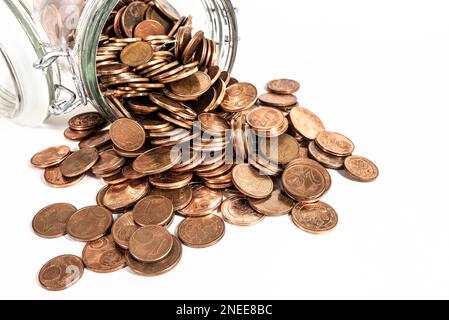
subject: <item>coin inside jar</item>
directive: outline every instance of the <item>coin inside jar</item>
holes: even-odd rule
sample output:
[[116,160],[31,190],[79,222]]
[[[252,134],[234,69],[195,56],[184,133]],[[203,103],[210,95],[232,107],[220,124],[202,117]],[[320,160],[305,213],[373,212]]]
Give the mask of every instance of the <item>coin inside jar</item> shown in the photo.
[[207,91],[211,86],[211,80],[208,74],[199,71],[188,77],[184,79],[171,83],[170,87],[173,93],[181,97],[185,96],[190,97],[197,97],[201,95]]
[[292,213],[292,219],[295,225],[302,230],[309,233],[314,234],[321,234],[328,233],[336,227],[338,223],[338,216],[334,209],[326,203],[322,202],[310,204],[298,204],[293,208]]
[[149,62],[152,57],[154,52],[152,46],[146,42],[140,41],[138,42],[132,43],[123,49],[120,55],[121,62],[132,67],[136,67],[143,64]]
[[54,258],[47,262],[40,270],[38,278],[40,283],[44,289],[51,291],[60,291],[70,287],[80,280],[84,271],[84,266],[83,261],[79,257],[72,255],[63,255]]
[[97,240],[106,234],[112,225],[113,219],[111,212],[105,208],[97,206],[89,206],[91,207],[86,207],[79,210],[70,217],[67,223],[67,232],[73,239],[84,242]]
[[178,236],[181,242],[185,245],[192,248],[205,248],[216,244],[224,237],[225,231],[225,223],[220,217],[212,214],[202,217],[188,218],[181,222],[178,228]]
[[82,175],[88,171],[94,166],[97,161],[99,156],[97,150],[94,148],[87,148],[79,150],[73,153],[62,162],[60,167],[62,174],[66,177],[76,177]]
[[70,147],[62,145],[64,146],[51,147],[39,152],[31,158],[31,163],[34,167],[43,169],[57,165],[64,161],[70,154]]
[[119,148],[125,151],[130,151],[128,152],[136,151],[140,149],[144,146],[146,139],[145,131],[143,127],[136,121],[131,119],[119,119],[112,124],[110,130],[110,135],[113,143]]
[[131,237],[129,243],[129,248],[130,252],[134,258],[142,262],[156,262],[166,257],[170,252],[173,246],[173,237],[164,227],[158,226],[147,226],[137,230]]
[[138,225],[142,226],[157,225],[161,226],[165,226],[170,223],[173,217],[174,210],[172,202],[167,198],[163,196],[159,195],[151,195],[145,198],[144,198],[138,202],[135,206],[133,210],[133,214],[134,220]]
[[252,226],[262,221],[266,217],[256,211],[249,205],[248,198],[244,197],[232,197],[223,202],[221,209],[225,221],[231,224],[239,226]]
[[118,271],[126,266],[126,259],[124,254],[121,250],[117,248],[115,243],[111,235],[109,235],[94,241],[86,243],[82,255],[82,259],[87,269],[94,272],[101,273],[108,273]]
[[56,238],[64,236],[67,232],[67,223],[69,219],[77,210],[74,206],[69,204],[63,203],[59,203],[57,204],[53,204],[42,209],[37,213],[33,219],[32,223],[32,227],[35,233],[39,236],[45,238]]
[[240,164],[235,166],[232,172],[232,180],[237,189],[241,192],[249,197],[258,199],[262,199],[268,197],[272,193],[274,186],[273,182],[270,177],[261,175],[259,173],[255,168],[248,164]]

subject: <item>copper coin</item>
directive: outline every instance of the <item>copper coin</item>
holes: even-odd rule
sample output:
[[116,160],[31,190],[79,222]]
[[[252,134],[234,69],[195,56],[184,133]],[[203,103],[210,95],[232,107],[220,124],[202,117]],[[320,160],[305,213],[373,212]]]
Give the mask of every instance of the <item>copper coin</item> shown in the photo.
[[202,31],[198,31],[192,38],[186,47],[183,53],[182,58],[182,64],[186,64],[192,61],[192,57],[193,58],[195,53],[203,42],[204,34]]
[[228,112],[238,112],[249,108],[254,105],[257,100],[257,95],[258,95],[256,87],[254,85],[247,83],[237,83],[227,88],[225,94],[224,98],[221,104],[224,110]]
[[117,271],[126,267],[126,260],[124,252],[117,248],[115,243],[111,235],[109,235],[94,241],[86,243],[82,255],[82,259],[87,269],[94,272],[101,273],[109,273]]
[[131,206],[137,202],[144,197],[145,197],[149,190],[149,185],[146,179],[140,179],[138,180],[132,180],[119,184],[110,186],[105,193],[102,201],[105,207],[106,207],[113,211],[123,210]]
[[146,11],[148,7],[144,2],[138,1],[134,1],[129,4],[126,8],[122,14],[121,19],[121,24],[122,30],[126,36],[129,38],[133,37],[133,31],[137,24],[144,20]]
[[129,253],[126,255],[128,267],[136,274],[142,276],[158,276],[166,273],[172,270],[177,266],[181,259],[182,255],[182,245],[178,239],[174,236],[172,236],[173,240],[173,246],[170,252],[166,257],[159,261],[150,263],[141,262],[133,258],[133,256]]
[[252,208],[258,212],[266,216],[275,217],[286,215],[290,213],[292,209],[295,204],[293,200],[286,196],[279,190],[275,190],[268,198],[262,199],[249,199],[249,203]]
[[111,233],[116,244],[123,249],[128,250],[129,248],[129,240],[134,232],[138,230],[139,226],[135,224],[132,211],[131,211],[124,214],[115,221],[112,227]]
[[282,182],[284,189],[290,196],[299,201],[313,201],[318,199],[326,193],[330,184],[330,176],[326,169],[325,169],[318,163],[314,161],[304,159],[294,160],[294,163],[289,165],[285,170],[282,177]]
[[80,130],[74,130],[69,127],[65,129],[64,134],[65,137],[70,140],[77,141],[85,139],[91,136],[95,133],[95,130],[94,129],[90,130],[78,131]]
[[165,226],[172,220],[174,211],[172,202],[167,198],[163,196],[157,195],[151,195],[145,198],[144,198],[138,202],[135,206],[133,210],[133,214],[134,220],[138,225],[143,226],[148,226],[152,225]]
[[79,175],[81,176],[73,177],[69,178],[64,176],[61,171],[60,166],[53,166],[55,167],[50,167],[45,169],[44,175],[44,179],[47,184],[52,187],[57,188],[64,188],[75,185],[76,184],[80,182],[85,176],[85,174]]
[[339,170],[343,168],[344,166],[345,157],[340,157],[329,154],[323,151],[319,148],[316,145],[314,141],[313,141],[309,143],[308,150],[311,157],[320,163],[327,168]]
[[73,130],[78,130],[82,131],[94,129],[99,127],[103,125],[105,121],[105,120],[102,115],[96,112],[90,112],[81,114],[75,116],[69,120],[69,127]]
[[202,217],[188,218],[182,221],[179,225],[177,233],[180,240],[186,246],[194,248],[205,248],[216,244],[224,237],[225,231],[225,223],[220,217],[212,214]]
[[232,197],[223,202],[221,206],[221,211],[223,215],[225,221],[233,225],[240,226],[252,226],[262,221],[266,217],[256,211],[249,205],[248,198],[244,197]]
[[41,269],[38,277],[40,283],[44,289],[51,291],[60,291],[69,288],[74,284],[82,277],[84,270],[84,266],[83,262],[79,257],[71,255],[63,255],[54,258],[47,262]]
[[146,40],[148,37],[156,35],[164,35],[165,33],[165,29],[158,21],[154,20],[144,20],[137,25],[134,30],[134,36]]
[[106,234],[112,225],[113,220],[112,213],[105,208],[97,206],[90,206],[79,210],[71,216],[67,223],[67,232],[73,239],[84,242],[97,240]]
[[137,230],[131,237],[129,243],[129,250],[134,258],[142,262],[154,262],[159,261],[167,256],[170,252],[173,246],[173,237],[164,227],[158,226],[147,226]]
[[299,91],[300,87],[300,85],[297,81],[288,79],[276,79],[278,80],[273,80],[269,82],[267,86],[268,88],[272,93],[285,95],[289,94],[293,94],[298,91]]
[[310,140],[314,140],[321,132],[325,131],[325,127],[321,120],[313,113],[307,109],[302,107],[298,106],[292,109],[289,116],[293,126],[301,135]]
[[182,155],[179,148],[173,147],[159,147],[148,151],[140,156],[134,161],[133,166],[134,170],[149,175],[151,175],[164,172],[169,170],[181,160]]
[[122,168],[122,173],[124,177],[130,180],[135,180],[140,179],[146,176],[145,174],[142,174],[134,170],[133,167],[132,163],[131,163]]
[[106,131],[101,131],[97,133],[93,136],[81,141],[79,144],[79,148],[81,149],[88,148],[100,148],[110,143],[111,139],[109,134],[109,130],[104,130]]
[[[97,67],[97,75],[102,76],[118,75],[128,71],[129,67],[128,65],[120,63],[112,63],[110,64],[104,65]],[[123,48],[118,48],[119,52]]]
[[165,95],[158,93],[150,93],[149,96],[150,100],[160,107],[174,113],[183,111],[185,109],[184,105],[179,102],[178,102],[166,97]]
[[32,165],[37,168],[42,168],[42,169],[58,165],[66,159],[69,155],[71,151],[69,147],[63,145],[61,146],[51,147],[39,152],[32,157],[31,162]]
[[190,96],[197,97],[201,95],[207,91],[211,86],[211,80],[208,74],[200,71],[184,79],[171,83],[170,87],[173,93],[177,95],[183,97],[185,96],[192,97]]
[[127,181],[128,179],[122,174],[121,170],[117,170],[119,171],[114,175],[105,177],[103,177],[103,181],[109,185],[116,185],[121,184]]
[[66,231],[67,222],[69,219],[77,210],[74,206],[64,203],[58,203],[46,207],[42,209],[37,213],[33,219],[32,223],[32,227],[35,233],[39,236],[45,238],[56,238],[64,236],[67,232]]
[[251,127],[255,129],[264,131],[268,131],[274,128],[280,128],[284,122],[285,118],[281,111],[277,109],[269,107],[257,107],[249,112],[246,117],[247,122]]
[[222,195],[221,191],[217,190],[213,190],[203,185],[199,184],[192,185],[192,201],[184,208],[177,211],[182,215],[188,217],[199,217],[204,216],[209,214],[220,206],[222,202]]
[[98,159],[98,151],[94,148],[87,148],[79,150],[73,153],[68,157],[61,163],[60,167],[62,174],[66,177],[76,177],[82,175],[88,171],[94,166]]
[[270,106],[281,107],[286,107],[294,105],[297,103],[297,97],[293,95],[284,95],[286,94],[281,95],[272,93],[267,93],[260,96],[259,100],[263,103]]
[[268,197],[273,191],[274,186],[273,182],[270,177],[266,176],[260,175],[258,171],[249,164],[240,164],[235,166],[232,172],[232,179],[235,186],[239,191],[248,196],[252,198],[261,199]]
[[164,33],[167,34],[170,32],[173,27],[173,21],[169,20],[159,9],[154,6],[149,6],[146,12],[146,19],[149,20],[155,20],[161,23],[164,27],[165,31]]
[[300,146],[296,139],[291,136],[287,134],[284,134],[274,139],[266,139],[264,144],[262,141],[262,151],[264,155],[272,162],[276,164],[286,164],[298,158],[300,151]]
[[225,119],[219,115],[211,113],[203,113],[198,116],[198,121],[200,122],[201,130],[211,135],[223,135],[227,132],[225,131],[230,129],[229,125]]
[[143,147],[145,143],[146,139],[145,131],[143,127],[136,121],[131,119],[127,119],[123,118],[116,121],[111,125],[110,132],[111,137],[112,141],[116,146],[125,151],[136,151]]
[[136,67],[140,65],[149,62],[152,57],[154,52],[153,48],[150,43],[139,41],[141,42],[137,42],[130,44],[124,48],[120,54],[120,59],[123,63],[132,67]]
[[345,169],[351,178],[357,181],[362,182],[371,182],[377,179],[379,175],[379,171],[376,165],[371,161],[363,157],[357,156],[350,156],[345,159],[344,164]]
[[192,181],[193,177],[193,173],[184,173],[168,172],[151,176],[150,176],[149,180],[151,184],[157,188],[162,189],[178,189],[183,187],[187,185]]
[[99,154],[99,158],[97,162],[92,168],[92,172],[97,175],[101,175],[110,172],[114,171],[122,167],[126,160],[122,157],[117,154],[114,150],[108,150]]
[[154,4],[165,16],[174,21],[180,20],[181,18],[181,16],[175,8],[171,5],[169,1],[165,0],[158,0],[154,2]]
[[109,187],[108,185],[104,187],[97,193],[96,198],[96,202],[98,206],[100,206],[104,207],[103,200],[105,194]]
[[315,142],[322,150],[333,155],[338,156],[351,156],[355,148],[353,142],[349,139],[341,134],[333,132],[322,132],[318,134]]
[[314,234],[321,234],[328,233],[336,227],[338,223],[338,216],[334,209],[326,203],[322,202],[318,202],[311,204],[298,204],[293,208],[292,213],[292,219],[295,225],[302,230],[309,233]]
[[185,208],[192,200],[193,196],[192,188],[188,185],[184,187],[179,189],[169,190],[155,189],[151,190],[150,195],[158,195],[163,196],[169,199],[172,203],[175,211]]

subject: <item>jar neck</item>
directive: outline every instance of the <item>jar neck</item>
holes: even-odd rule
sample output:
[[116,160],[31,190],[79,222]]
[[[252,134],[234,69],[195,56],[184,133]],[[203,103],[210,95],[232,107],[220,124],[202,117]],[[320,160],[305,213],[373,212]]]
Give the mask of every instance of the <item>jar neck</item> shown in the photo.
[[[96,53],[98,45],[98,40],[110,14],[120,0],[88,0],[80,19],[77,37],[74,49],[77,53],[81,76],[87,95],[94,106],[103,112],[106,117],[110,120],[114,120],[116,116],[109,107],[102,94],[99,88],[96,73]],[[236,56],[238,43],[238,31],[234,8],[230,0],[200,0],[206,13],[207,18],[210,23],[209,30],[204,30],[208,37],[214,41],[218,46],[218,64],[222,69],[230,72],[232,70]]]

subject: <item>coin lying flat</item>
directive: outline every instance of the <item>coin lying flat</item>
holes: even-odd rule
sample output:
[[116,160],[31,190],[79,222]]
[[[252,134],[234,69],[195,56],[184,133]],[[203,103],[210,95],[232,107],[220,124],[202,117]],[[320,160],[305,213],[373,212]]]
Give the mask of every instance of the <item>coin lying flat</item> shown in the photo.
[[147,179],[140,179],[136,180],[132,180],[128,181],[115,185],[110,186],[105,192],[102,201],[103,205],[112,211],[116,211],[123,210],[131,206],[137,202],[144,197],[145,197],[149,190],[149,185]]
[[379,171],[376,165],[371,161],[363,157],[357,156],[351,156],[346,158],[344,162],[344,166],[346,171],[350,176],[353,179],[360,182],[371,182],[377,179],[379,175]]
[[115,121],[111,126],[110,131],[110,135],[113,143],[119,148],[125,151],[130,151],[128,152],[136,151],[140,149],[144,146],[146,140],[146,136],[144,128],[136,121],[129,119],[124,118]]
[[272,162],[276,164],[287,164],[292,161],[298,158],[300,151],[300,146],[296,139],[291,136],[287,134],[282,134],[282,135],[273,140],[274,139],[266,139],[264,144],[262,144],[262,151],[265,157],[266,157]]
[[353,142],[348,138],[341,134],[333,132],[320,132],[316,138],[316,144],[324,151],[333,155],[343,157],[351,155],[355,148]]
[[145,198],[144,198],[138,202],[135,206],[133,210],[133,214],[134,220],[138,225],[143,226],[148,226],[152,225],[165,226],[172,220],[174,211],[172,202],[167,198],[163,196],[159,195],[151,195]]
[[31,163],[34,167],[43,169],[57,165],[64,161],[70,154],[70,147],[62,145],[62,146],[51,147],[39,152],[31,158]]
[[41,210],[37,213],[33,219],[32,223],[32,227],[35,233],[39,236],[45,238],[56,238],[64,236],[67,232],[67,223],[69,219],[77,210],[75,207],[69,204],[62,203],[58,203],[46,207]]
[[139,226],[135,224],[132,212],[133,211],[129,211],[117,219],[113,224],[111,232],[114,240],[117,245],[123,249],[128,250],[129,248],[129,240],[134,232],[138,230]]
[[129,243],[129,250],[134,258],[142,262],[156,262],[166,257],[170,252],[173,246],[173,237],[164,227],[158,226],[147,226],[137,230],[131,237]]
[[160,195],[170,199],[174,207],[175,212],[184,208],[192,201],[193,195],[192,189],[190,185],[188,185],[179,189],[170,190],[154,189],[150,191],[150,195]]
[[83,140],[79,143],[79,147],[80,149],[89,148],[100,148],[110,143],[111,141],[109,130],[104,130],[106,131],[101,131],[90,137],[84,140]]
[[324,125],[320,119],[313,113],[307,109],[302,107],[297,106],[292,109],[289,116],[293,126],[301,135],[310,140],[315,140],[319,133],[326,131]]
[[67,232],[73,239],[84,242],[97,240],[106,234],[112,225],[113,220],[112,213],[105,208],[97,206],[90,206],[79,210],[71,216],[67,223]]
[[83,262],[79,257],[71,255],[63,255],[54,258],[47,262],[41,269],[38,277],[40,283],[44,289],[51,291],[60,291],[68,288],[77,282],[82,277],[84,270],[84,266]]
[[340,157],[329,154],[323,151],[318,147],[316,146],[315,142],[311,141],[308,148],[310,156],[317,161],[327,168],[332,169],[339,170],[343,168],[345,159],[344,157]]
[[138,275],[143,276],[158,276],[166,273],[174,269],[179,263],[181,259],[182,255],[182,245],[178,239],[174,236],[172,236],[173,240],[173,246],[170,252],[166,257],[159,261],[150,263],[147,263],[136,260],[130,253],[127,253],[126,256],[128,266],[132,271]]
[[270,177],[261,175],[259,173],[255,168],[248,164],[240,164],[235,166],[232,172],[232,180],[237,189],[241,192],[249,197],[259,199],[265,198],[269,196],[272,192],[274,187],[273,182]]
[[279,190],[275,190],[268,198],[262,199],[249,199],[249,204],[253,209],[262,214],[266,216],[276,217],[285,215],[290,213],[292,209],[295,204],[293,200],[286,196]]
[[278,80],[273,80],[269,82],[267,86],[269,90],[273,93],[286,95],[289,94],[293,94],[300,90],[300,85],[297,81],[288,79],[276,79]]
[[62,162],[60,167],[62,174],[66,177],[76,177],[82,175],[88,171],[94,166],[97,161],[99,156],[98,151],[94,148],[85,148],[75,152],[68,157]]
[[223,202],[221,207],[221,211],[223,215],[224,220],[230,224],[238,226],[252,226],[262,221],[266,217],[253,209],[252,209],[248,202],[248,198],[244,197],[232,197]]
[[293,208],[292,213],[292,219],[295,225],[302,230],[309,233],[316,234],[321,234],[329,232],[335,228],[338,222],[338,216],[334,209],[326,203],[322,202],[318,202],[311,204],[298,204]]
[[92,172],[97,175],[104,175],[105,173],[109,173],[121,168],[126,160],[122,157],[117,154],[114,150],[110,149],[100,153],[99,158],[95,165],[92,168]]
[[65,177],[62,173],[59,165],[56,166],[47,168],[46,167],[44,174],[44,179],[47,184],[52,187],[57,188],[64,188],[75,185],[76,184],[80,182],[85,176],[85,174],[75,177]]
[[65,129],[64,134],[65,138],[69,139],[70,140],[77,141],[85,139],[89,137],[95,133],[95,131],[94,129],[90,130],[79,131],[71,129],[70,127],[69,127]]
[[222,202],[222,194],[220,190],[213,190],[207,187],[200,184],[196,184],[191,187],[192,193],[192,199],[189,204],[185,207],[178,210],[178,213],[186,217],[199,217],[204,216],[209,214],[220,206]]
[[70,129],[78,131],[92,130],[101,126],[104,124],[105,120],[98,112],[90,112],[81,114],[75,116],[69,120],[69,125]]
[[279,107],[286,107],[294,105],[297,103],[297,97],[293,95],[283,94],[267,93],[260,96],[259,99],[262,103],[270,106]]
[[152,149],[146,152],[140,156],[134,161],[133,168],[138,172],[146,174],[151,175],[164,172],[169,170],[181,160],[182,155],[180,149],[176,148],[168,147],[157,147],[159,148]]
[[188,247],[197,248],[205,248],[216,244],[222,239],[225,233],[225,226],[224,221],[219,217],[213,214],[202,217],[188,218],[181,222],[178,228],[178,236],[181,242]]
[[238,83],[231,86],[226,89],[226,93],[223,100],[221,104],[223,109],[229,112],[237,112],[242,111],[249,108],[255,104],[257,100],[257,89],[252,84],[246,83]]
[[111,235],[109,235],[94,241],[86,243],[82,255],[82,259],[87,269],[94,272],[101,273],[108,273],[117,271],[125,267],[126,263],[125,254],[121,250],[117,248],[113,239]]

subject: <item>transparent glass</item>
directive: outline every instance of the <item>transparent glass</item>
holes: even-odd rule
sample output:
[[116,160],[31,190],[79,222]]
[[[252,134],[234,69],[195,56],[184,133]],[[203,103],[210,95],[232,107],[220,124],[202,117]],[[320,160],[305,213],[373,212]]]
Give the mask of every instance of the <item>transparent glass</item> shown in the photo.
[[[19,23],[27,41],[7,41],[7,35],[2,34],[9,29],[3,27],[0,36],[0,68],[2,76],[0,78],[0,116],[6,116],[13,119],[23,118],[25,124],[35,125],[45,120],[49,114],[60,114],[71,110],[70,103],[75,107],[80,104],[90,103],[110,120],[114,120],[115,116],[110,110],[99,89],[96,74],[96,52],[100,35],[112,11],[120,0],[2,0],[0,11],[0,22],[5,23],[13,16]],[[230,0],[171,0],[170,2],[182,15],[193,15],[193,29],[205,31],[206,36],[217,43],[219,52],[218,63],[223,70],[230,71],[233,67],[237,51],[238,39],[237,23],[233,6]],[[9,59],[17,48],[26,52],[28,59],[22,59],[26,65],[19,68],[20,59]],[[45,72],[33,68],[33,63],[46,57],[51,56],[49,68],[42,68]],[[47,85],[45,97],[26,98],[31,92],[42,91],[38,83]],[[63,55],[66,49],[71,53],[64,55],[68,59],[55,58]],[[33,82],[26,79],[26,73],[33,75]],[[62,73],[62,82],[59,74]]]

